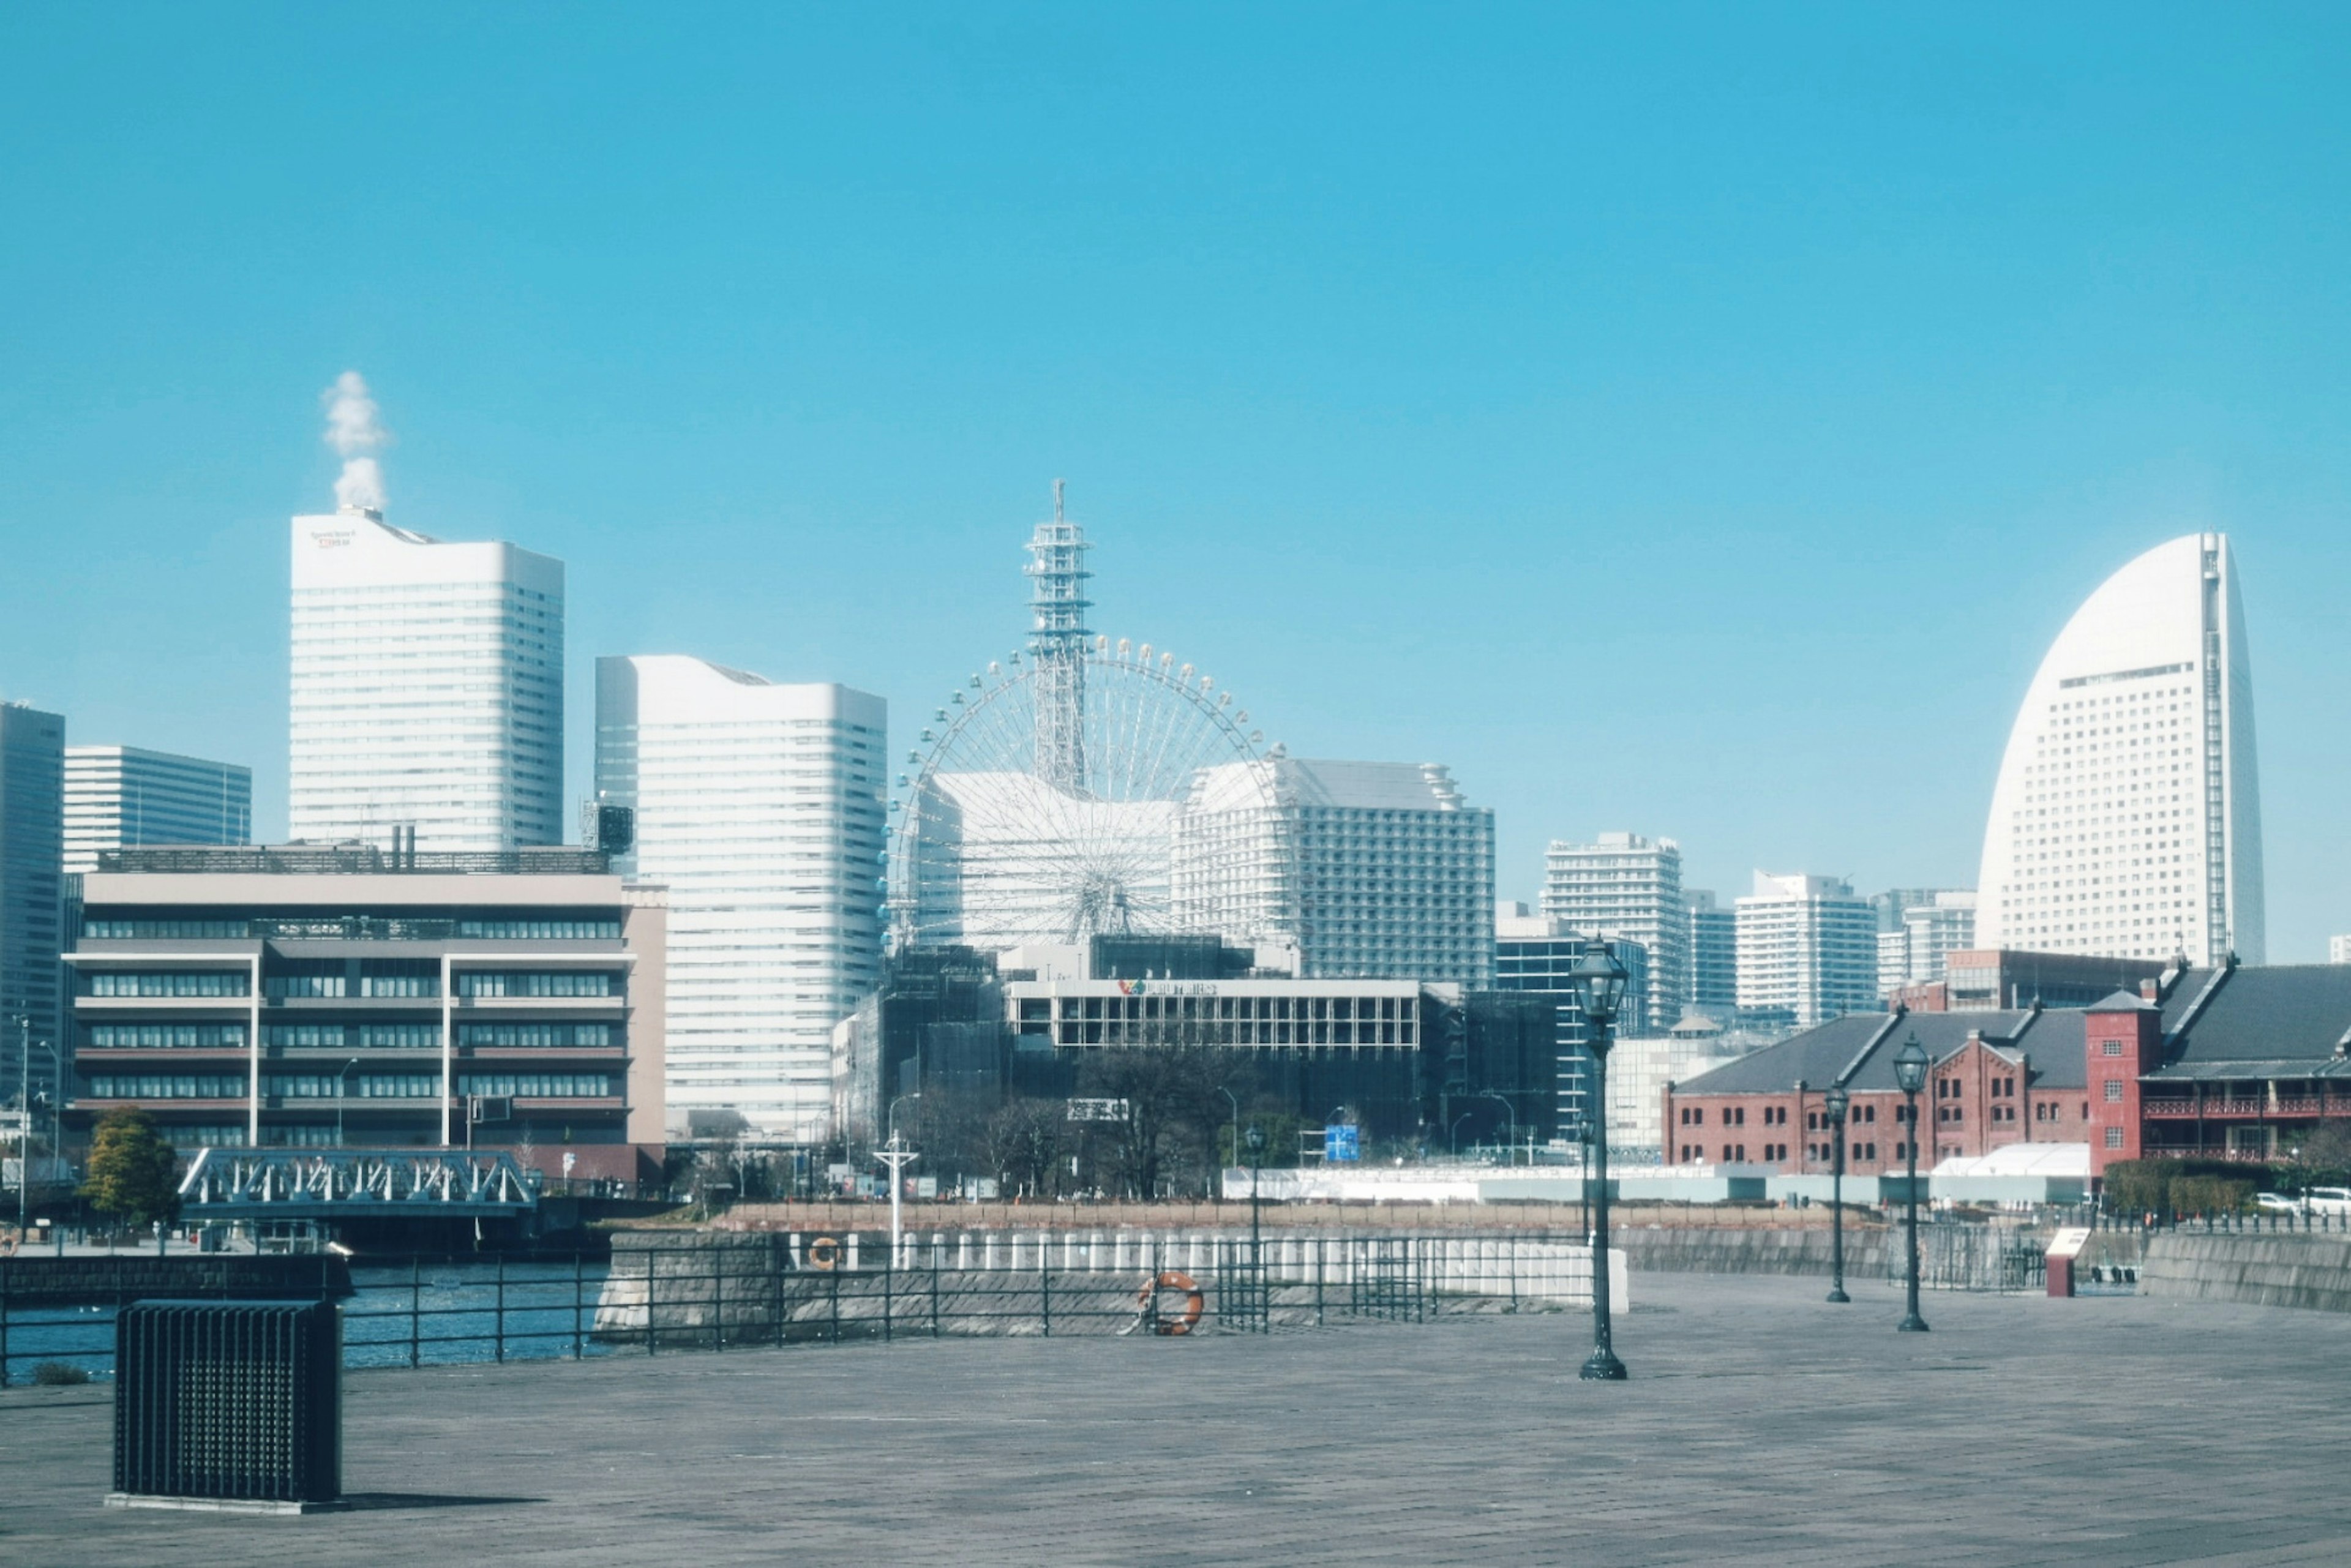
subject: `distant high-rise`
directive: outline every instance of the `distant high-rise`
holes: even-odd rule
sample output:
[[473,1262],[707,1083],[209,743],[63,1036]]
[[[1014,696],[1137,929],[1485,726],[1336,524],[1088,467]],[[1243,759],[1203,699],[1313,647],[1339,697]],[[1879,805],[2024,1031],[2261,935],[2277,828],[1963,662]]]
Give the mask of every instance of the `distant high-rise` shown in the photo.
[[2329,937],[2329,962],[2335,964],[2351,964],[2351,936],[2336,935]]
[[562,842],[564,570],[561,562],[505,543],[449,543],[386,525],[373,510],[347,509],[332,516],[297,517],[292,523],[292,643],[289,801],[290,835],[298,840],[388,841],[395,825],[413,826],[417,846],[428,851],[498,851]]
[[1650,957],[1646,986],[1621,1027],[1627,1037],[1666,1028],[1679,1017],[1687,985],[1687,947],[1688,921],[1681,883],[1681,856],[1677,841],[1625,832],[1604,832],[1591,844],[1553,841],[1547,850],[1541,911],[1578,934],[1620,936],[1640,944]]
[[2158,959],[2183,952],[2192,965],[2212,965],[2231,952],[2253,964],[2265,957],[2262,866],[2251,681],[2241,601],[2227,537],[2209,532],[2179,537],[2139,556],[2105,581],[2067,623],[2038,669],[2011,731],[1998,779],[1982,850],[1977,946]]
[[1840,879],[1804,875],[1773,875],[1758,871],[1752,894],[1736,901],[1739,1002],[1742,1010],[1785,1009],[1796,1028],[1804,1029],[1845,1014],[1876,1009],[1876,919],[1870,905]]
[[1238,943],[1259,946],[1261,964],[1294,947],[1301,978],[1410,978],[1483,988],[1490,983],[1494,958],[1493,892],[1494,821],[1490,809],[1470,807],[1442,765],[1309,760],[1276,755],[1259,761],[1200,768],[1190,800],[1176,812],[1172,884],[1176,928],[1219,933]]
[[[66,725],[63,716],[15,703],[0,704],[0,1102],[14,1103],[24,1076],[20,1051],[26,1041],[49,1043],[61,1056],[67,1049],[59,1031],[62,932],[63,781]],[[36,1048],[30,1058],[30,1079],[39,1088],[52,1069],[51,1058]]]
[[[1877,938],[1879,995],[1889,996],[1903,987],[1944,980],[1950,953],[1975,947],[1976,896],[1972,890],[1901,889],[1872,898],[1880,921]],[[1888,923],[1889,904],[1894,922]]]
[[141,845],[235,845],[250,841],[251,771],[242,766],[121,746],[77,745],[66,747],[64,765],[64,870],[74,874],[96,870],[99,852]]
[[1728,1027],[1738,1007],[1736,915],[1733,909],[1719,907],[1714,893],[1705,890],[1692,890],[1686,894],[1688,915],[1688,979],[1685,992],[1686,1006]]
[[673,1111],[732,1110],[760,1129],[804,1139],[828,1136],[832,1097],[831,1032],[880,981],[886,705],[882,698],[832,684],[780,684],[686,656],[601,657],[597,664],[597,786],[605,803],[634,808],[634,851],[617,863],[643,880],[668,887],[666,1083]]

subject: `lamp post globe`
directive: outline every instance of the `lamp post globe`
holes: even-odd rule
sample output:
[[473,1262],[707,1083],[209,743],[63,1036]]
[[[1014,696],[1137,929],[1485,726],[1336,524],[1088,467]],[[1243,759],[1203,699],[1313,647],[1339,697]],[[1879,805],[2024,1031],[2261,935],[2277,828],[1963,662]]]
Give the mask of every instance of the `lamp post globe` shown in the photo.
[[1595,1129],[1591,1178],[1594,1185],[1589,1263],[1594,1324],[1594,1349],[1579,1372],[1583,1380],[1623,1381],[1629,1374],[1614,1352],[1610,1297],[1606,1109],[1606,1058],[1612,1043],[1611,1028],[1618,1016],[1629,973],[1612,954],[1604,939],[1591,937],[1570,978],[1584,1020],[1593,1070],[1588,1121]]
[[1825,1117],[1834,1140],[1833,1161],[1832,1234],[1833,1284],[1825,1301],[1832,1303],[1848,1303],[1850,1299],[1844,1288],[1844,1258],[1842,1243],[1842,1184],[1845,1157],[1845,1129],[1849,1105],[1849,1093],[1841,1082],[1834,1082],[1824,1094]]
[[1906,1096],[1906,1153],[1907,1169],[1906,1190],[1907,1271],[1907,1315],[1897,1326],[1899,1332],[1928,1332],[1928,1326],[1919,1312],[1919,1265],[1916,1184],[1919,1132],[1917,1096],[1926,1084],[1929,1060],[1913,1030],[1893,1061],[1897,1084]]

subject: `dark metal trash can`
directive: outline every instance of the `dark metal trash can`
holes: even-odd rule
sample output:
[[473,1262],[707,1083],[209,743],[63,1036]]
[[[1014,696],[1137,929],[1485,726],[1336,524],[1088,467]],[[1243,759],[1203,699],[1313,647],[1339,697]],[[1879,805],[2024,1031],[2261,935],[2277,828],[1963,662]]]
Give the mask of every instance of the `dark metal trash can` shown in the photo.
[[109,1505],[295,1512],[335,1504],[340,1496],[340,1312],[330,1301],[208,1301],[154,1300],[126,1304],[117,1317],[114,1487]]

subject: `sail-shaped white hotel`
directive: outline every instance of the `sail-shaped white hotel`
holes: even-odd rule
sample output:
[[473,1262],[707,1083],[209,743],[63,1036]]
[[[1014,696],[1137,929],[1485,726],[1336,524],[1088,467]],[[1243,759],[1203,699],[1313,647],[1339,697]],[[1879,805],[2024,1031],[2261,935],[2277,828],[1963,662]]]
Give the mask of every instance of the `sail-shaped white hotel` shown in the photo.
[[2042,663],[2012,728],[1996,786],[1980,863],[1977,943],[1980,947],[2157,958],[2184,952],[2192,965],[2214,964],[2230,952],[2252,964],[2264,958],[2262,865],[2252,695],[2241,602],[2227,537],[2206,532],[2177,538],[2139,556],[2108,579],[2073,616]]

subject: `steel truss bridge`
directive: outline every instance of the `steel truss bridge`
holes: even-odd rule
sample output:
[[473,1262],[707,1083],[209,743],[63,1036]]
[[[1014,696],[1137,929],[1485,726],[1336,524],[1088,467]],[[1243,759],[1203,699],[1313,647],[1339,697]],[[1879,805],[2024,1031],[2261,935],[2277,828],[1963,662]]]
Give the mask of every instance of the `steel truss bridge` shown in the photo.
[[390,1218],[518,1218],[537,1210],[538,1183],[508,1153],[458,1150],[246,1149],[215,1147],[201,1150],[179,1186],[183,1220]]

